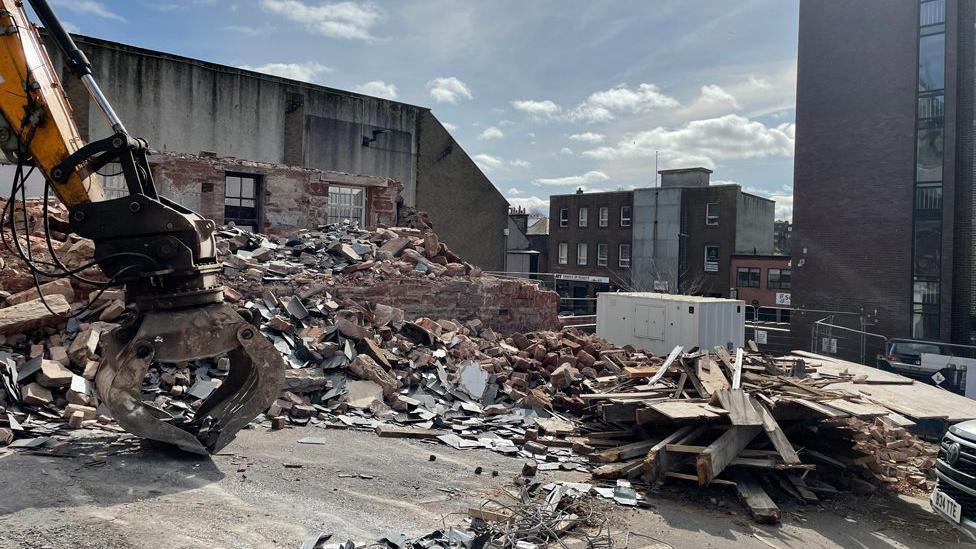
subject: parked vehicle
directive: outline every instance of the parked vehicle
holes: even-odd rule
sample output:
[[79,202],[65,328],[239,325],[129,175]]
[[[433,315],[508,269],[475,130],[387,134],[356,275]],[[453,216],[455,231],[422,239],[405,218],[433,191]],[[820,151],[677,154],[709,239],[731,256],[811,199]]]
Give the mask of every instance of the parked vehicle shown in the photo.
[[968,421],[951,426],[942,441],[936,464],[937,482],[930,499],[931,506],[937,514],[954,525],[971,539],[976,542],[976,421]]
[[[953,349],[963,350],[961,347],[932,341],[923,341],[907,339],[893,339],[886,342],[884,354],[877,357],[877,368],[889,371],[960,394],[972,397],[976,396],[967,393],[967,374],[972,366],[971,356],[958,356]],[[964,352],[965,355],[971,354],[971,352]],[[976,376],[976,369],[972,375]]]

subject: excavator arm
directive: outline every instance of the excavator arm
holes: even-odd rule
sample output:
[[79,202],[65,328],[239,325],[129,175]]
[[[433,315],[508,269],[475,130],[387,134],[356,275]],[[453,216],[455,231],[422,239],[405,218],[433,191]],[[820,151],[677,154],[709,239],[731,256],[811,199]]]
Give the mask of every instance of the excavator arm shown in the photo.
[[[18,167],[12,202],[26,164],[43,173],[48,187],[68,207],[71,230],[95,243],[95,260],[112,284],[125,284],[126,300],[138,314],[102,337],[102,359],[96,377],[97,392],[122,427],[139,436],[174,444],[190,452],[215,452],[232,440],[235,433],[270,405],[277,396],[283,379],[284,362],[271,344],[231,306],[223,302],[213,222],[157,193],[148,160],[148,144],[131,136],[92,76],[91,64],[61,24],[46,0],[29,0],[30,5],[63,54],[68,68],[81,82],[110,125],[114,134],[85,144],[76,127],[61,82],[35,28],[29,20],[22,0],[0,0],[0,148]],[[191,417],[175,417],[142,401],[143,379],[153,362],[182,363],[227,356],[232,366],[224,382],[207,398]],[[98,170],[109,165],[121,168],[129,195],[106,201]],[[43,271],[17,243],[17,249],[36,277],[79,277],[54,257],[55,270]],[[13,230],[15,207],[8,209]]]

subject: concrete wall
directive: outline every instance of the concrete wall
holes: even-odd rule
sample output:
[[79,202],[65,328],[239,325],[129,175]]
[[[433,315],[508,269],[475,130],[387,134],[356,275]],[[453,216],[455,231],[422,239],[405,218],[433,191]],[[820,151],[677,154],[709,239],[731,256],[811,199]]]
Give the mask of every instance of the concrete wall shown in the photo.
[[432,224],[441,239],[460,257],[487,270],[504,270],[506,247],[504,230],[508,225],[508,202],[436,118],[427,111],[420,118],[416,203],[418,208],[428,212]]
[[739,193],[737,200],[735,249],[734,253],[751,254],[772,254],[775,250],[774,243],[775,201],[744,193]]
[[678,287],[678,279],[680,259],[681,205],[682,188],[649,188],[634,190],[633,197],[634,203],[632,261],[632,276],[639,290],[652,291],[654,280],[664,280],[668,282],[669,291],[674,292]]
[[[225,157],[390,178],[401,181],[403,203],[427,211],[441,238],[464,259],[491,271],[504,268],[505,245],[503,231],[507,224],[507,202],[427,108],[386,100],[87,37],[75,36],[79,45],[92,60],[95,76],[132,134],[147,139],[153,149],[199,155],[203,150]],[[111,130],[74,77],[63,78],[83,136],[90,140],[108,136]],[[64,67],[56,47],[47,44],[56,66]],[[373,130],[386,130],[365,147],[363,137],[373,138]]]

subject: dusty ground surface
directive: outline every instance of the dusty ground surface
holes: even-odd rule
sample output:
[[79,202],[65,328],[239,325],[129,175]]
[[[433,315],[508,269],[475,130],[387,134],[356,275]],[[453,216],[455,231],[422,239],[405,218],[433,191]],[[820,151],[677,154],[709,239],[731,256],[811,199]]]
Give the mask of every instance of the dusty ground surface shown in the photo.
[[[446,514],[462,512],[509,485],[523,461],[481,450],[457,451],[445,446],[377,437],[371,433],[306,428],[270,433],[261,428],[242,432],[237,441],[211,460],[190,458],[129,443],[111,447],[103,464],[93,464],[90,453],[107,451],[103,444],[96,444],[73,457],[56,458],[17,454],[0,458],[0,548],[297,548],[305,538],[320,531],[334,532],[337,540],[375,541],[390,533],[424,534],[440,527]],[[659,548],[756,547],[804,547],[907,548],[965,546],[957,533],[929,512],[924,501],[885,496],[866,498],[837,497],[821,506],[783,505],[783,524],[775,527],[756,526],[728,492],[675,485],[649,497],[652,508],[635,510],[609,506],[616,547]],[[325,438],[327,445],[297,444],[301,437]],[[551,478],[584,479],[581,475],[557,474]],[[458,515],[445,520],[458,522]]]

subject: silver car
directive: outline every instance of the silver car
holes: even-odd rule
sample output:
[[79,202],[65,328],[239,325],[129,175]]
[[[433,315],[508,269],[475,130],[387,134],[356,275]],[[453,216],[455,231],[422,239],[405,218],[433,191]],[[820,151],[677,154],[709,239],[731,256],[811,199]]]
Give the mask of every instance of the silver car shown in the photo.
[[937,482],[930,499],[931,506],[936,513],[976,541],[976,419],[951,426],[942,441],[936,465]]

